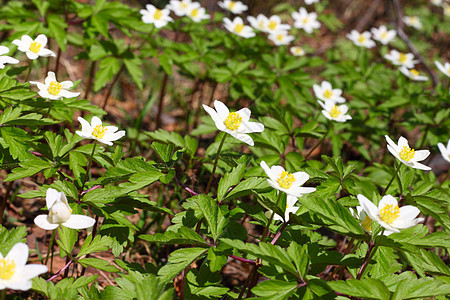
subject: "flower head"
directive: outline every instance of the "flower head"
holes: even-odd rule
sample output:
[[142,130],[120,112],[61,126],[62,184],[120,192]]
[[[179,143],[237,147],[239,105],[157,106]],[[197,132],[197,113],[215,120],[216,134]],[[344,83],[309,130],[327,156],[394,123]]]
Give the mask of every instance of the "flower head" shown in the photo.
[[93,218],[83,215],[78,215],[72,214],[72,210],[69,205],[66,197],[64,193],[51,188],[48,188],[46,195],[46,205],[49,211],[49,215],[39,215],[34,219],[34,223],[39,227],[46,230],[54,230],[60,225],[70,228],[75,229],[82,229],[90,227],[94,225],[95,221]]
[[191,0],[180,0],[182,1],[176,0],[171,0],[167,7],[169,9],[173,11],[176,15],[181,17],[182,16],[188,15],[189,11],[200,7],[200,3],[196,2],[192,2]]
[[414,65],[418,63],[418,61],[414,59],[414,55],[411,53],[402,53],[395,50],[391,50],[389,53],[384,56],[387,59],[392,62],[392,64],[399,66],[404,66],[410,69],[414,68]]
[[318,3],[320,1],[318,0],[304,0],[305,4],[310,5],[314,3]]
[[256,18],[252,16],[248,16],[247,19],[251,26],[255,29],[259,30],[263,32],[267,32],[268,30],[269,19],[265,16],[261,14],[259,14]]
[[416,225],[424,220],[423,218],[416,218],[420,211],[417,207],[409,205],[399,208],[397,199],[390,195],[384,196],[380,201],[377,208],[371,201],[361,194],[360,193],[357,197],[361,206],[370,219],[379,223],[383,227],[389,231],[396,232],[400,232],[400,229],[405,229]]
[[171,11],[167,8],[161,10],[150,4],[146,4],[146,9],[141,9],[140,12],[142,16],[142,21],[147,24],[153,24],[156,28],[160,28],[166,26],[168,23],[173,21],[173,19],[169,16],[170,12]]
[[439,61],[435,61],[435,64],[442,73],[448,77],[450,77],[450,64],[449,62],[445,62],[443,66]]
[[218,4],[221,8],[229,11],[233,13],[234,14],[240,14],[248,9],[248,6],[243,4],[241,1],[235,1],[225,0],[223,1],[219,1]]
[[201,7],[194,7],[190,8],[187,14],[188,17],[195,22],[201,22],[202,20],[209,19],[210,17],[210,15],[206,14],[206,12],[205,8]]
[[47,37],[43,34],[39,34],[34,41],[29,35],[23,35],[20,40],[16,39],[11,43],[18,46],[18,50],[25,53],[29,59],[36,60],[39,56],[46,57],[51,56],[56,57],[55,53],[45,47],[48,41]]
[[292,55],[297,56],[304,56],[305,54],[305,52],[303,48],[298,46],[294,46],[290,48],[290,51]]
[[421,73],[415,69],[409,69],[405,66],[401,66],[399,69],[401,73],[402,73],[406,76],[412,80],[419,81],[427,81],[428,79],[428,77],[419,74]]
[[431,0],[431,3],[436,6],[440,6],[442,4],[442,0]]
[[119,129],[115,126],[102,126],[102,121],[98,117],[94,116],[91,120],[91,125],[82,117],[78,117],[78,121],[82,124],[82,131],[76,131],[77,134],[83,138],[94,139],[102,143],[109,145],[113,145],[112,141],[115,141],[121,138],[125,135],[125,131],[116,131]]
[[[356,209],[356,214],[355,212],[351,207],[350,210],[353,216],[360,221],[360,224],[364,231],[365,231],[370,234],[372,233],[372,219],[369,217],[361,206],[357,206]],[[392,231],[386,230],[385,230],[383,234],[383,235],[387,236],[393,233]]]
[[308,13],[306,9],[302,7],[301,7],[298,12],[294,12],[292,13],[292,17],[295,21],[294,26],[296,28],[302,29],[306,32],[308,33],[312,33],[314,29],[317,29],[321,27],[321,23],[317,21],[317,14],[314,12]]
[[283,45],[287,45],[291,43],[295,38],[294,36],[289,35],[287,31],[277,31],[279,32],[269,34],[268,38],[276,45],[278,46]]
[[390,153],[404,164],[413,168],[424,170],[431,170],[431,168],[418,162],[425,160],[429,156],[430,152],[427,150],[415,150],[409,147],[408,140],[401,136],[398,141],[398,144],[396,144],[391,140],[389,136],[385,135],[387,142],[387,147]]
[[438,143],[438,147],[440,151],[442,156],[444,159],[445,160],[450,163],[450,138],[449,140],[446,148],[443,143]]
[[284,192],[288,195],[295,197],[300,197],[304,194],[311,193],[317,189],[310,187],[300,187],[309,179],[309,175],[305,172],[298,172],[292,173],[286,172],[282,166],[272,166],[270,169],[265,161],[261,161],[260,165],[264,170],[269,179],[267,179],[268,183],[276,190]]
[[9,52],[9,48],[5,46],[0,46],[0,69],[4,69],[6,63],[11,64],[16,64],[20,61],[4,54],[7,54]]
[[282,32],[287,32],[289,29],[290,31],[291,26],[287,24],[282,24],[281,21],[280,17],[278,15],[274,15],[269,18],[267,23],[266,32],[270,34],[276,34],[281,31]]
[[375,42],[371,39],[371,33],[367,31],[360,33],[356,30],[352,30],[350,33],[345,36],[348,38],[357,46],[368,48],[371,48],[375,46]]
[[327,101],[323,102],[319,100],[318,99],[319,104],[323,107],[322,113],[327,119],[336,121],[337,122],[345,122],[349,120],[353,118],[351,116],[346,114],[348,112],[348,108],[345,104],[337,106],[333,101]]
[[407,26],[414,27],[416,29],[420,29],[422,28],[422,24],[420,20],[417,16],[405,16],[403,17],[403,21]]
[[237,139],[248,144],[248,145],[253,146],[254,144],[253,139],[247,134],[249,133],[260,132],[264,131],[264,125],[260,123],[254,122],[249,122],[251,111],[247,108],[243,108],[235,112],[230,112],[227,106],[223,103],[215,99],[214,104],[215,109],[203,104],[203,107],[205,110],[211,117],[215,123],[216,127],[221,131],[225,132],[231,135]]
[[39,275],[47,272],[48,270],[47,266],[39,264],[26,264],[29,254],[29,249],[27,245],[23,243],[16,243],[11,249],[5,257],[0,252],[0,290],[7,288],[15,290],[20,290],[24,291],[28,290],[32,287],[32,283],[31,279]]
[[343,103],[347,100],[341,96],[342,94],[342,90],[340,89],[333,89],[332,85],[328,82],[326,81],[322,81],[320,86],[316,84],[313,85],[313,89],[316,97],[324,101],[331,101],[335,103]]
[[[284,219],[281,215],[275,214],[274,215],[273,219],[277,221],[289,222],[289,215],[290,213],[295,214],[299,208],[298,206],[294,206],[298,199],[297,197],[292,197],[294,196],[287,195],[285,211]],[[269,210],[270,211],[266,212],[266,216],[267,216],[267,214],[269,219],[273,211],[269,209]]]
[[386,45],[393,40],[396,36],[396,30],[387,30],[386,26],[382,25],[378,28],[372,28],[371,31],[373,35],[373,39],[378,41],[382,43],[384,45]]
[[250,38],[255,36],[255,34],[250,26],[244,25],[243,21],[240,17],[236,17],[232,22],[230,19],[226,18],[223,19],[225,28],[229,31],[235,34],[245,38]]
[[39,90],[38,94],[43,98],[54,100],[58,100],[64,98],[72,98],[76,97],[80,95],[80,93],[70,92],[66,89],[72,88],[73,84],[71,81],[67,81],[59,82],[56,80],[55,73],[50,71],[45,79],[44,83],[34,81],[30,81],[30,83],[38,86]]

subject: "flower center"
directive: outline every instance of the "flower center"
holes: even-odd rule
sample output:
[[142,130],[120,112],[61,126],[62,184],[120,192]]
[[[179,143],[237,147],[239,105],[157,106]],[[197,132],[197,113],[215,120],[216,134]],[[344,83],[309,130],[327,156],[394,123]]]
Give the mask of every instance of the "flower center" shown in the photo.
[[286,189],[290,188],[295,181],[295,177],[291,174],[285,171],[283,171],[280,175],[277,180],[278,184],[283,188]]
[[358,42],[361,43],[365,42],[366,38],[362,35],[359,35]]
[[265,23],[262,19],[260,22],[259,20],[258,26],[260,29],[264,29],[265,27]]
[[154,19],[156,20],[160,20],[162,18],[163,14],[161,10],[160,9],[156,9],[155,13],[154,14]]
[[387,39],[387,31],[385,31],[381,34],[381,38],[385,39],[386,37]]
[[231,11],[234,7],[236,3],[233,1],[232,0],[229,4],[229,6],[228,6]]
[[450,74],[450,65],[447,70],[447,73]]
[[195,9],[191,11],[191,16],[193,17],[197,17],[199,13],[199,10],[197,9]]
[[52,81],[49,86],[48,91],[51,95],[55,95],[55,96],[59,94],[62,88],[61,84],[60,83],[56,81]]
[[284,35],[280,34],[277,35],[277,40],[279,41],[283,41],[284,37]]
[[0,260],[0,278],[5,280],[9,279],[13,276],[15,272],[16,266],[15,262],[11,260],[1,259]]
[[419,74],[419,72],[417,70],[413,69],[411,69],[410,72],[414,77],[418,76]]
[[404,63],[407,59],[407,58],[406,54],[402,53],[400,53],[399,56],[399,61],[400,63]]
[[310,18],[306,17],[302,19],[303,24],[308,24],[309,23],[309,19]]
[[244,25],[242,24],[236,24],[234,30],[235,32],[240,33],[243,31],[244,27]]
[[369,232],[373,231],[372,230],[372,220],[367,216],[363,219],[365,220],[362,220],[361,224],[363,228]]
[[341,115],[341,109],[336,105],[334,105],[331,109],[329,113],[331,117],[336,118],[340,115]]
[[398,218],[400,214],[398,205],[388,204],[386,204],[380,211],[380,216],[383,221],[389,224],[393,222]]
[[327,89],[326,89],[323,94],[324,97],[329,99],[330,98],[331,98],[333,94],[331,90]]
[[107,128],[102,126],[103,125],[96,125],[92,133],[93,136],[99,139],[102,139],[104,136],[107,130]]
[[181,3],[181,6],[185,9],[189,6],[185,3]]
[[33,41],[30,45],[29,50],[35,53],[38,53],[39,52],[42,45],[38,42]]
[[277,26],[278,23],[274,21],[270,21],[268,27],[272,30],[274,30]]
[[406,146],[403,146],[402,150],[401,150],[399,155],[401,159],[406,160],[404,161],[409,161],[414,158],[415,154],[415,150],[410,148]]
[[229,113],[228,117],[225,119],[224,123],[227,128],[231,130],[237,130],[240,126],[242,122],[242,118],[238,113],[232,112],[233,113]]

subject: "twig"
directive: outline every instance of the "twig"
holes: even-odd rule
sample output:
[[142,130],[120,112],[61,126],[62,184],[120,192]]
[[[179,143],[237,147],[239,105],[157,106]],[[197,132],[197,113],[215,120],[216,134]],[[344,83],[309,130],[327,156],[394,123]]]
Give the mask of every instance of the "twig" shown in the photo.
[[198,195],[198,193],[196,193],[196,192],[192,190],[188,187],[183,184],[175,177],[174,178],[175,182],[179,185],[189,193],[194,196]]
[[357,25],[355,29],[360,32],[362,31],[362,29],[366,27],[366,26],[373,17],[373,16],[380,4],[381,0],[374,0],[371,5],[364,15],[360,20]]
[[233,255],[229,255],[229,257],[237,260],[243,262],[254,265],[256,265],[256,261],[252,260],[253,259],[248,259],[240,257]]
[[47,278],[47,282],[51,281],[61,274],[64,271],[68,268],[73,261],[73,259],[69,259],[71,260],[60,270],[54,275],[48,279]]
[[112,89],[117,81],[121,73],[124,69],[125,68],[125,64],[123,62],[119,70],[115,76],[108,89],[105,97],[104,100],[103,104],[102,109],[105,110],[106,105],[109,98],[112,92]]
[[424,59],[422,55],[419,53],[410,40],[404,31],[403,26],[403,16],[404,16],[399,0],[392,0],[392,1],[397,17],[396,27],[398,35],[405,43],[408,47],[410,51],[414,54],[423,65],[425,69],[425,70],[429,75],[431,77],[433,88],[437,87],[438,82],[437,75],[432,72],[430,67],[426,64]]

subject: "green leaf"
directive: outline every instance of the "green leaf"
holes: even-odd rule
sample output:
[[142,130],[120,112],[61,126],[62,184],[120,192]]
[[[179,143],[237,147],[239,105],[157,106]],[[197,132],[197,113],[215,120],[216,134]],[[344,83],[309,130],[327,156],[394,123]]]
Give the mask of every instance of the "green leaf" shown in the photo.
[[257,192],[267,191],[271,189],[270,185],[268,183],[266,178],[251,177],[241,182],[234,188],[228,194],[222,201],[224,201],[241,197],[252,193],[252,191],[259,191]]
[[220,180],[217,193],[217,200],[219,203],[228,191],[231,186],[238,184],[244,175],[246,167],[248,163],[249,162],[242,164],[240,164],[234,168],[229,172],[225,173],[224,177]]
[[132,58],[134,59],[124,59],[123,61],[128,72],[140,90],[142,90],[143,86],[143,73],[141,68],[142,64],[141,60],[137,58]]
[[440,281],[429,278],[421,278],[423,279],[411,280],[409,279],[400,281],[397,286],[397,288],[391,300],[411,299],[422,298],[433,298],[439,295],[450,295],[450,284],[446,284]]
[[47,16],[47,21],[50,32],[55,39],[58,45],[63,52],[67,51],[66,50],[66,46],[67,42],[66,37],[66,33],[65,29],[67,28],[67,24],[65,22],[64,18],[58,15],[52,14],[51,14]]
[[98,235],[92,241],[92,234],[90,234],[85,240],[83,243],[81,248],[76,257],[78,258],[82,256],[87,254],[100,252],[107,251],[111,245],[112,241],[110,237],[106,236],[102,236]]
[[383,282],[379,280],[370,278],[368,279],[357,280],[353,279],[345,281],[328,282],[328,285],[334,290],[340,293],[350,296],[356,297],[360,297],[366,299],[379,299],[381,300],[390,299],[391,294]]
[[255,295],[265,297],[271,297],[271,299],[288,299],[296,291],[297,287],[297,282],[289,282],[278,280],[269,280],[261,282],[257,286],[252,289],[252,291]]
[[170,226],[167,231],[163,233],[157,233],[153,235],[140,235],[139,238],[151,242],[155,243],[168,244],[181,244],[198,245],[202,245],[207,246],[208,244],[200,235],[191,229],[183,226],[180,226],[173,231]]
[[217,241],[218,237],[222,234],[225,227],[228,221],[223,215],[218,205],[217,201],[208,196],[204,195],[198,195],[198,196],[191,197],[196,200],[197,204],[206,220],[206,221],[211,232],[211,235],[214,241]]
[[159,270],[158,275],[161,276],[163,281],[167,282],[171,280],[178,274],[188,266],[195,260],[206,253],[209,249],[201,248],[182,248],[184,249],[179,249],[172,252],[169,258],[169,263],[164,266]]
[[90,266],[99,270],[105,271],[108,272],[119,272],[120,270],[116,267],[112,265],[107,261],[102,259],[92,258],[83,258],[78,261],[82,266],[86,267]]
[[31,158],[33,159],[28,159],[20,163],[20,167],[18,168],[13,169],[11,173],[6,177],[5,182],[10,181],[11,181],[31,176],[44,170],[48,168],[51,168],[51,164],[47,161],[35,158]]
[[60,252],[61,257],[65,257],[67,255],[72,256],[71,254],[78,237],[77,235],[77,231],[64,226],[59,226],[58,229],[60,240],[56,240],[59,246],[61,251]]
[[28,133],[22,129],[15,127],[4,127],[0,129],[0,133],[3,138],[8,146],[9,151],[12,157],[22,161],[34,157],[28,150],[30,148],[27,142],[31,140],[31,139]]
[[99,64],[99,69],[95,74],[95,78],[94,91],[98,91],[105,86],[108,82],[112,80],[115,75],[119,72],[120,68],[120,64],[119,60],[113,57],[108,57],[103,59],[102,59]]
[[9,252],[14,245],[20,242],[25,243],[26,239],[27,231],[25,226],[20,226],[12,229],[8,231],[6,228],[0,225],[0,253],[5,257]]

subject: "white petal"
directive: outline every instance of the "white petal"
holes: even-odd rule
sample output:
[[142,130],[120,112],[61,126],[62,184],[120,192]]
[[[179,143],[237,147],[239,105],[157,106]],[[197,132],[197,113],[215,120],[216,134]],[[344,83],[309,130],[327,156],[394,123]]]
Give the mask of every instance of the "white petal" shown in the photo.
[[34,223],[39,227],[45,230],[52,230],[56,229],[59,225],[60,224],[53,224],[49,222],[47,218],[49,216],[45,215],[39,215],[34,219]]
[[0,55],[3,55],[8,53],[9,52],[9,48],[5,46],[0,46]]
[[292,174],[294,176],[295,180],[295,181],[294,185],[297,186],[303,185],[309,178],[309,175],[305,172],[296,172]]
[[404,146],[409,147],[409,145],[407,139],[402,136],[401,136],[398,141],[398,144],[399,152]]
[[398,152],[389,145],[387,145],[387,148],[392,155],[398,159],[400,159]]
[[92,218],[84,215],[80,215],[72,214],[70,218],[70,219],[65,222],[62,223],[63,226],[74,229],[83,229],[88,228],[94,225],[96,220]]
[[393,205],[393,207],[398,206],[398,202],[396,198],[391,195],[387,195],[383,196],[378,205],[378,209],[381,210],[387,205]]
[[71,81],[62,81],[64,82],[60,82],[62,89],[69,89],[73,87],[73,82]]
[[216,126],[219,130],[225,130],[226,126],[224,124],[224,120],[220,118],[220,117],[214,109],[210,107],[203,104],[203,107],[208,114],[210,115],[214,122]]
[[413,162],[410,166],[416,169],[424,170],[427,171],[431,170],[431,167],[427,166],[417,162]]
[[246,133],[263,132],[264,130],[264,126],[262,123],[252,122],[242,122],[241,126],[237,129],[237,132],[242,133]]
[[39,275],[48,272],[48,267],[44,265],[40,264],[28,264],[27,266],[26,264],[22,270],[21,275],[24,278],[22,279],[28,280],[38,276]]
[[92,133],[92,128],[88,121],[87,121],[83,118],[82,117],[78,117],[78,120],[82,126],[82,131],[84,132],[88,132]]
[[[312,187],[294,187],[294,186],[289,189],[289,194],[290,194],[296,197],[299,197],[302,195],[312,193],[316,191],[316,188]],[[299,195],[300,195],[300,196],[296,196]]]
[[222,120],[224,120],[228,117],[229,113],[229,110],[225,104],[220,101],[216,100],[214,102],[214,106],[217,112],[217,113]]
[[247,108],[243,108],[235,112],[242,118],[242,123],[250,121],[249,120],[251,115],[251,111]]
[[399,219],[410,219],[410,220],[415,218],[420,214],[420,210],[416,207],[409,205],[407,205],[400,208],[400,212]]
[[420,161],[424,160],[430,155],[430,151],[428,150],[416,150],[414,154],[414,161]]
[[47,37],[43,34],[41,34],[36,37],[35,42],[40,43],[42,48],[46,46],[48,41]]
[[379,215],[379,211],[377,207],[371,201],[361,194],[359,194],[358,193],[357,198],[359,201],[360,205],[364,210],[369,217],[371,219],[379,222],[381,219],[377,216]]
[[44,82],[47,87],[49,87],[51,82],[56,81],[57,81],[56,78],[55,73],[50,71],[45,79],[45,81]]
[[26,55],[29,59],[33,60],[38,58],[39,56],[39,55],[31,51],[26,51]]
[[6,254],[5,260],[10,260],[14,261],[15,264],[18,269],[20,269],[24,267],[27,261],[29,253],[29,249],[27,245],[24,243],[16,243],[11,249],[7,255]]
[[79,96],[81,94],[78,92],[70,92],[66,90],[62,89],[59,94],[61,96],[65,98],[74,98]]
[[252,138],[247,134],[234,132],[230,132],[230,136],[231,135],[237,139],[251,146],[254,146],[254,142]]
[[120,131],[110,134],[105,134],[105,135],[102,140],[106,143],[107,142],[115,141],[120,139],[121,138],[126,135],[125,131]]
[[102,121],[97,116],[93,116],[91,120],[91,126],[93,129],[98,125],[102,126],[100,125],[102,125]]
[[393,148],[394,152],[399,152],[400,150],[399,146],[394,142],[393,141],[388,135],[385,135],[386,140],[389,145]]
[[44,57],[48,57],[50,56],[54,57],[56,56],[54,52],[46,48],[41,48],[37,55],[40,56]]
[[55,202],[59,200],[61,196],[59,191],[56,191],[58,190],[52,188],[48,188],[46,192],[46,205],[49,210],[52,206],[53,206]]

